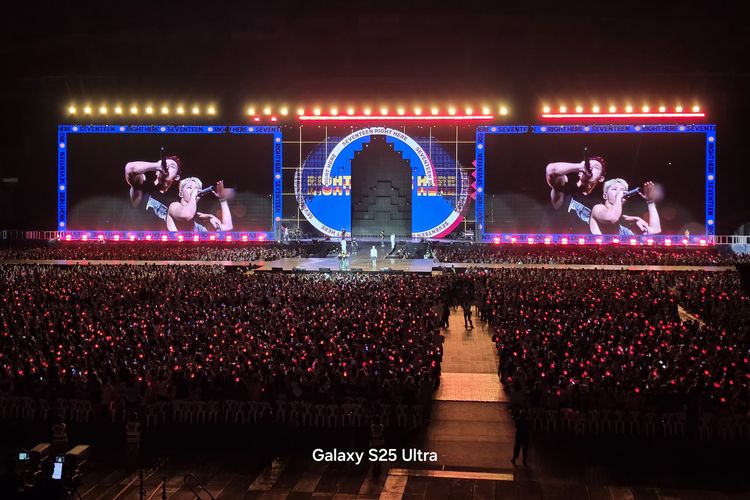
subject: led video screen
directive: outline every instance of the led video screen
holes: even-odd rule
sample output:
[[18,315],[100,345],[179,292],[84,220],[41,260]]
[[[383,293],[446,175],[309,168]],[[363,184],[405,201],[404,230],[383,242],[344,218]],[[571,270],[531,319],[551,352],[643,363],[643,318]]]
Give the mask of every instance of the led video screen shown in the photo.
[[311,236],[339,236],[343,230],[356,236],[376,236],[382,233],[415,238],[440,238],[466,230],[469,223],[473,232],[475,183],[473,166],[476,134],[474,126],[449,127],[409,126],[396,128],[363,125],[334,127],[319,126],[291,128],[284,131],[283,208],[283,224]]
[[66,147],[67,161],[66,183],[67,199],[67,229],[105,231],[168,231],[203,232],[226,231],[271,231],[273,223],[273,134],[231,134],[225,131],[220,133],[105,133],[68,134]]
[[531,128],[528,134],[486,134],[484,148],[484,233],[645,235],[652,234],[681,235],[686,233],[703,235],[706,231],[706,134],[692,133],[533,133]]

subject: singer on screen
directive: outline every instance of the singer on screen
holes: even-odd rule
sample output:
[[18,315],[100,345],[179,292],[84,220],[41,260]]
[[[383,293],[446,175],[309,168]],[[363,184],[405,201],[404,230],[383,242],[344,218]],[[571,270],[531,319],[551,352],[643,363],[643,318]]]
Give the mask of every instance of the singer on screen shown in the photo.
[[[654,183],[650,181],[645,183],[643,188],[628,191],[628,184],[624,179],[616,178],[605,182],[603,195],[604,203],[597,204],[592,208],[589,226],[592,234],[615,234],[626,236],[635,234],[628,226],[634,226],[642,234],[657,234],[661,233],[660,219],[655,202],[657,194]],[[638,194],[646,201],[648,212],[648,221],[636,216],[631,216],[623,214],[623,206],[627,199]]]
[[588,233],[591,207],[595,202],[595,191],[598,185],[605,180],[606,162],[602,157],[594,156],[578,163],[554,162],[547,165],[546,170],[546,180],[551,189],[550,194],[551,206],[558,221],[555,229],[561,233],[574,234]]
[[125,166],[125,177],[129,187],[129,196],[131,205],[136,209],[144,205],[146,212],[151,208],[160,219],[165,220],[167,213],[166,196],[172,184],[180,179],[182,161],[176,156],[168,156],[159,161],[152,162],[146,161],[136,161],[128,162]]
[[[217,231],[229,231],[233,229],[232,217],[227,200],[232,191],[225,188],[222,180],[217,182],[215,188],[209,191],[203,189],[202,181],[194,176],[180,181],[179,190],[180,201],[171,203],[168,208],[166,223],[168,231],[188,231],[207,232],[206,225]],[[200,198],[208,192],[215,194],[219,201],[220,209],[220,218],[213,215],[197,211],[197,204]]]

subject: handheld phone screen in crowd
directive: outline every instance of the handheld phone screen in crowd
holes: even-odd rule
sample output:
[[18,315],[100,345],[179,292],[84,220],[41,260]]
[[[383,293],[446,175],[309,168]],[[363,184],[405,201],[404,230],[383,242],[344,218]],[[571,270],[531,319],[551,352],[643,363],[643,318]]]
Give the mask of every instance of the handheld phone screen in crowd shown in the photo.
[[29,460],[29,456],[28,452],[19,452],[18,459],[20,461],[25,461]]
[[52,479],[58,480],[62,479],[63,466],[64,460],[64,456],[60,455],[55,457],[55,461],[53,470],[52,475]]

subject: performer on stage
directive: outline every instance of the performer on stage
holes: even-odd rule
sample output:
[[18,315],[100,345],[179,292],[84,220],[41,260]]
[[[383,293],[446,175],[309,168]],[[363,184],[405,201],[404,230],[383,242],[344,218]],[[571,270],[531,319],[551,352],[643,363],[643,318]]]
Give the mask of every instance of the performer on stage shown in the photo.
[[594,203],[595,191],[599,184],[604,181],[606,170],[606,162],[602,157],[596,156],[578,163],[554,162],[547,165],[546,170],[546,179],[550,189],[550,196],[551,206],[555,213],[555,217],[558,221],[554,228],[557,232],[571,234],[588,233],[591,207]]
[[128,162],[125,166],[125,177],[129,187],[129,196],[131,204],[134,208],[144,207],[144,211],[152,210],[154,214],[162,220],[166,220],[168,208],[168,200],[167,193],[174,182],[180,179],[182,163],[178,156],[168,156],[162,161],[136,161]]
[[218,197],[221,211],[221,219],[211,214],[202,213],[197,211],[197,202],[201,195],[202,183],[199,178],[191,177],[180,181],[179,188],[180,201],[169,204],[168,213],[166,219],[167,231],[194,231],[203,232],[207,231],[205,224],[218,231],[231,231],[233,227],[232,216],[227,201],[229,190],[225,189],[222,181],[218,181],[212,192]]
[[378,252],[374,244],[371,248],[370,253],[371,261],[372,265],[372,269],[375,270],[377,269],[377,262]]
[[624,179],[616,178],[605,182],[603,195],[604,203],[597,204],[592,209],[590,221],[590,229],[592,234],[616,234],[627,236],[635,234],[633,230],[629,229],[627,225],[635,225],[641,234],[657,234],[661,233],[660,219],[655,201],[657,195],[654,183],[650,181],[645,183],[642,189],[636,192],[646,201],[648,212],[648,221],[636,216],[623,215],[623,206],[627,199],[628,191],[628,184]]

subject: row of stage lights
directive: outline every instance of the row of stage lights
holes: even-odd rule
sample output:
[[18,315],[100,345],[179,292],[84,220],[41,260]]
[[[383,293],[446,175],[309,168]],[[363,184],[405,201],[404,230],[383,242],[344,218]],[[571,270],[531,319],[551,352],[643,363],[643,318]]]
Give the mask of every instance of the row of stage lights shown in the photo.
[[[607,242],[602,238],[595,238],[594,244],[599,245],[608,244],[612,245],[627,244],[631,246],[635,246],[642,244],[635,238],[625,239],[621,240],[616,237]],[[545,237],[540,241],[530,236],[525,240],[521,240],[514,236],[509,238],[509,243],[513,245],[521,243],[525,243],[529,245],[534,245],[541,242],[545,245],[549,245],[553,244],[552,237]],[[570,239],[566,237],[562,237],[559,242],[554,244],[566,245],[573,244],[584,245],[592,243],[587,243],[586,239],[581,237],[576,240]],[[669,247],[675,244],[681,244],[686,246],[690,244],[690,240],[686,238],[679,239],[673,242],[669,237],[662,240],[663,246]],[[649,238],[644,242],[648,246],[653,246],[657,243],[653,238]],[[503,240],[499,237],[494,237],[491,242],[496,245],[500,245]],[[707,246],[708,240],[701,238],[697,240],[700,246]]]
[[204,116],[202,115],[215,116],[217,112],[216,106],[212,104],[187,106],[180,104],[173,106],[166,104],[160,106],[156,106],[152,104],[141,105],[133,104],[129,106],[125,106],[118,104],[111,106],[105,103],[98,106],[87,104],[81,106],[71,103],[66,108],[68,116],[126,116],[124,115],[137,116],[145,115],[150,116],[168,116],[173,114],[180,116]]
[[495,115],[505,116],[509,115],[509,108],[502,104],[491,106],[486,104],[476,105],[456,106],[451,104],[439,106],[434,104],[429,106],[415,105],[410,107],[399,105],[395,106],[385,105],[374,106],[370,105],[356,106],[352,105],[342,106],[335,105],[325,106],[300,106],[293,108],[283,105],[275,108],[271,105],[259,106],[251,105],[246,108],[246,115],[259,118],[263,116],[269,117],[278,116],[288,116],[293,112],[299,117],[339,116],[343,117],[364,116],[392,116],[396,117],[413,116],[456,116],[460,115],[471,116],[482,116],[491,117]]
[[[142,239],[133,234],[114,234],[108,238],[104,233],[91,237],[86,234],[81,234],[77,241],[104,241],[109,240],[117,242],[122,241],[159,241],[163,242],[174,241],[180,242],[191,241],[195,242],[206,241],[222,241],[231,242],[235,240],[230,233],[219,239],[214,233],[203,239],[197,233],[187,237],[180,234],[170,237],[165,234],[157,235],[146,234]],[[512,236],[509,240],[510,245],[523,244],[533,245],[539,243],[546,245],[553,244],[552,237],[546,237],[539,241],[532,236],[520,241],[518,237]],[[593,243],[597,245],[609,244],[614,245],[624,244],[635,246],[642,244],[635,238],[621,240],[616,237],[607,242],[602,238],[596,238]],[[556,244],[565,246],[570,244],[587,245],[586,239],[581,237],[575,240],[563,236]],[[668,247],[674,244],[690,245],[688,237],[673,241],[669,237],[661,241],[662,245]],[[254,238],[250,235],[244,234],[237,239],[242,242],[255,241],[266,242],[266,235],[260,234]],[[72,241],[77,240],[70,233],[58,237],[66,241]],[[655,239],[649,238],[644,242],[648,247],[656,244]],[[708,240],[701,238],[697,240],[700,246],[708,246]],[[499,246],[503,240],[499,237],[494,237],[492,243]]]
[[639,108],[631,104],[627,104],[622,107],[612,104],[605,108],[596,104],[587,109],[580,105],[569,107],[565,104],[561,104],[555,109],[549,105],[544,105],[542,109],[543,116],[557,113],[562,114],[580,114],[589,113],[594,114],[607,113],[611,114],[620,113],[625,113],[629,114],[636,113],[657,113],[661,114],[672,113],[680,114],[687,113],[701,113],[701,107],[696,104],[689,107],[678,104],[672,107],[667,107],[666,105],[652,106],[648,104],[644,104]]

